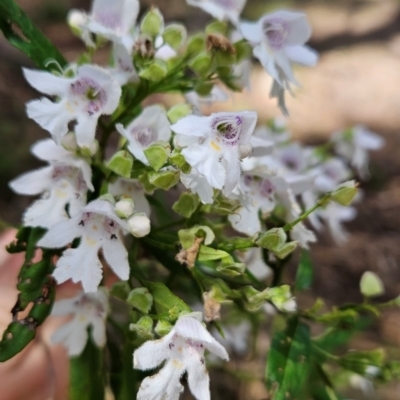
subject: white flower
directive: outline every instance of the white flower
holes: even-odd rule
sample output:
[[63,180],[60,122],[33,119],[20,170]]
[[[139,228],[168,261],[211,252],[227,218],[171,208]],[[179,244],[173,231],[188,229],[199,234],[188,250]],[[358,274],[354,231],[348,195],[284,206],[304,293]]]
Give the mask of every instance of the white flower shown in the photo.
[[140,115],[131,123],[125,128],[121,124],[117,124],[116,127],[120,134],[128,140],[128,150],[140,161],[146,165],[150,165],[143,151],[148,148],[153,143],[157,141],[169,141],[171,134],[170,125],[164,109],[158,105],[151,105],[153,106],[146,107]]
[[134,66],[133,62],[132,57],[126,49],[125,47],[120,44],[114,44],[113,49],[113,67],[107,69],[113,78],[117,81],[120,86],[122,86],[129,82],[138,82],[139,78]]
[[198,115],[202,115],[201,110],[203,105],[209,107],[216,102],[224,102],[228,100],[228,96],[227,92],[218,86],[214,86],[211,91],[209,95],[205,96],[200,96],[197,92],[193,91],[188,92],[184,95],[186,100],[193,108],[194,114]]
[[127,179],[119,178],[108,185],[108,191],[113,197],[128,198],[132,199],[134,203],[134,212],[139,213],[143,213],[150,217],[151,211],[149,203],[145,195],[146,193],[142,185],[138,180],[134,179]]
[[338,132],[333,135],[333,140],[335,144],[335,149],[338,154],[350,161],[351,165],[355,168],[362,179],[367,179],[369,176],[369,151],[381,149],[385,143],[384,139],[380,136],[364,127],[365,126],[358,125],[351,130],[343,132]]
[[41,126],[50,132],[57,144],[60,144],[62,139],[68,132],[68,123],[77,120],[74,130],[76,134],[78,146],[90,147],[94,140],[98,118],[104,114],[109,115],[117,108],[121,94],[121,89],[117,83],[106,70],[96,66],[84,65],[77,68],[76,77],[66,77],[56,76],[48,72],[35,70],[24,69],[24,75],[30,85],[39,91],[50,96],[56,96],[57,101],[53,102],[47,98],[27,102],[27,114]]
[[136,214],[129,218],[128,223],[129,228],[131,233],[136,237],[143,237],[149,234],[151,229],[151,226],[149,218],[144,214]]
[[237,24],[240,15],[246,3],[246,0],[187,0],[187,4],[200,8],[211,15],[215,18],[219,20],[230,20],[233,24]]
[[239,182],[241,169],[240,160],[251,154],[251,146],[250,142],[257,120],[257,113],[244,111],[246,112],[230,113],[224,112],[212,114],[207,117],[203,117],[191,115],[183,118],[170,128],[177,133],[175,137],[175,144],[179,147],[184,147],[182,154],[188,163],[204,176],[212,187],[223,190],[226,195],[230,194]]
[[156,400],[160,399],[177,400],[184,387],[180,384],[181,377],[186,370],[188,377],[188,384],[192,394],[198,400],[210,400],[209,377],[205,364],[204,351],[208,350],[225,360],[230,359],[224,347],[215,340],[193,313],[180,317],[169,334],[158,340],[147,342],[135,351],[133,356],[134,368],[144,370],[154,369],[165,361],[164,367],[156,374],[143,380],[138,393],[137,400]]
[[38,247],[49,248],[61,248],[72,242],[76,238],[80,238],[80,245],[75,248],[68,248],[57,262],[53,275],[59,284],[71,279],[75,282],[81,282],[85,292],[95,292],[102,278],[102,266],[98,254],[101,248],[105,260],[121,280],[128,280],[129,274],[128,253],[123,244],[123,238],[122,231],[129,231],[127,224],[116,215],[114,207],[110,202],[98,199],[91,202],[79,213],[69,220],[61,222],[50,229],[38,243]]
[[[122,44],[131,55],[134,40],[131,34],[130,34],[135,25],[139,11],[140,5],[138,0],[94,0],[92,6],[91,12],[88,14],[75,10],[70,10],[70,15],[74,15],[73,20],[79,25],[74,27],[81,29],[81,36],[86,45],[90,47],[95,47],[95,44],[90,33],[93,33],[109,40],[117,44]],[[69,20],[73,19],[69,16]]]
[[261,63],[274,80],[270,96],[279,98],[279,103],[285,114],[288,114],[284,102],[284,89],[290,89],[290,83],[298,85],[292,70],[292,63],[312,66],[316,64],[318,57],[316,52],[304,45],[309,39],[311,35],[311,30],[306,19],[305,14],[297,12],[283,11],[276,11],[276,12],[262,16],[258,22],[254,23],[248,22],[244,22],[239,25],[243,36],[254,45],[254,55]]
[[181,181],[186,188],[191,190],[192,193],[198,194],[200,199],[203,204],[213,204],[213,189],[208,182],[206,178],[202,175],[194,168],[192,168],[189,174],[180,173],[180,177]]
[[82,353],[86,345],[88,338],[88,333],[87,328],[92,326],[91,334],[94,341],[99,348],[103,347],[106,342],[106,318],[109,311],[109,307],[107,295],[104,291],[100,290],[98,292],[91,294],[80,293],[79,295],[73,298],[58,301],[54,304],[52,315],[60,316],[62,315],[73,314],[73,319],[61,326],[52,336],[52,342],[64,344],[70,357],[78,356]]
[[76,156],[72,153],[57,145],[51,139],[47,139],[37,142],[32,148],[32,152],[37,158],[49,162],[49,166],[30,172],[26,173],[10,182],[10,187],[17,193],[25,195],[35,195],[42,194],[42,198],[33,203],[24,213],[23,222],[24,226],[51,228],[56,224],[69,218],[66,210],[67,204],[69,215],[74,216],[85,206],[87,190],[94,190],[91,180],[92,173],[90,167],[85,160]]
[[259,280],[263,280],[269,277],[272,273],[271,269],[265,262],[262,255],[262,248],[258,247],[256,248],[252,248],[245,251],[236,253],[238,257],[242,262],[246,264],[246,268]]

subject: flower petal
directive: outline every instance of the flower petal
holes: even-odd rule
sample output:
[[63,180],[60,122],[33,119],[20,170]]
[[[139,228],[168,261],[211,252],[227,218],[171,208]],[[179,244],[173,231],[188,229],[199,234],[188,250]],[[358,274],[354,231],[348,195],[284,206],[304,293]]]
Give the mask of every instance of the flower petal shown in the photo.
[[179,120],[178,122],[171,126],[171,128],[175,133],[184,135],[200,137],[205,137],[210,130],[210,117],[206,117],[193,115],[189,115]]
[[240,23],[239,27],[242,34],[244,38],[253,43],[260,43],[262,39],[262,31],[260,26],[259,23],[256,23],[244,21]]
[[73,218],[69,220],[63,221],[51,228],[38,243],[38,247],[51,248],[61,248],[70,243],[76,238],[81,237],[83,233],[79,225],[80,220],[79,216]]
[[189,362],[187,364],[188,384],[191,392],[196,399],[201,400],[210,400],[209,376],[203,358],[203,363],[200,362],[200,360],[192,360]]
[[45,71],[34,70],[23,68],[23,73],[26,79],[31,86],[40,92],[49,95],[53,96],[55,95],[61,97],[65,96],[68,91],[71,79],[57,76]]
[[294,46],[286,46],[284,50],[285,53],[290,60],[295,63],[307,66],[315,66],[317,63],[319,58],[318,53],[314,50],[307,46],[299,45]]
[[52,176],[54,168],[53,166],[49,166],[37,170],[26,173],[17,178],[13,180],[9,183],[10,188],[15,192],[19,194],[26,195],[35,195],[40,194],[44,192],[51,187],[52,183]]
[[128,253],[126,249],[122,243],[117,239],[110,240],[105,240],[101,245],[105,259],[109,265],[119,278],[123,280],[129,280],[129,273],[130,269],[128,261]]
[[80,355],[83,351],[87,342],[88,334],[85,326],[76,322],[76,320],[72,320],[72,321],[62,326],[53,334],[52,339],[52,343],[59,343],[64,345],[67,349],[69,356],[76,356]]

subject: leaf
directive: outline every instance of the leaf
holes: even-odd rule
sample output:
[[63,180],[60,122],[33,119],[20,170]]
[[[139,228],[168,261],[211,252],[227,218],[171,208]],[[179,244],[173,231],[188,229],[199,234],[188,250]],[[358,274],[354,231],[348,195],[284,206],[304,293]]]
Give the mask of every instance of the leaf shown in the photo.
[[0,0],[0,28],[6,38],[10,44],[23,52],[41,69],[52,69],[52,65],[48,64],[49,60],[54,60],[63,68],[67,63],[65,59],[55,46],[49,40],[32,22],[28,16],[24,12],[13,0]]
[[306,290],[310,288],[312,284],[313,280],[313,267],[309,252],[303,248],[301,255],[299,266],[297,272],[295,286],[295,290],[298,291]]
[[198,260],[201,261],[210,261],[223,259],[230,256],[228,253],[222,250],[218,250],[202,245],[201,244],[200,249],[200,250],[198,254]]
[[181,312],[185,312],[190,313],[191,311],[190,307],[183,301],[178,297],[173,294],[164,284],[157,282],[142,281],[143,285],[146,286],[152,295],[154,300],[154,306],[157,313],[158,314],[168,315],[170,320],[175,320]]
[[103,377],[103,373],[102,369],[103,365],[103,357],[102,350],[93,344],[91,339],[89,339],[83,352],[80,356],[71,358],[70,363],[70,375],[69,396],[69,400],[93,400],[104,399],[104,389],[105,383]]
[[303,395],[310,369],[310,362],[311,344],[309,327],[305,324],[300,322],[296,317],[289,321],[288,326],[285,332],[278,332],[273,339],[271,348],[268,356],[266,374],[266,383],[269,390],[271,398],[275,400],[300,400],[305,399]]
[[[54,301],[55,293],[55,284],[54,280],[50,275],[53,269],[52,258],[55,253],[48,251],[43,251],[42,260],[33,264],[31,261],[35,254],[36,243],[43,234],[43,230],[35,228],[33,229],[22,228],[17,235],[17,243],[10,246],[13,251],[26,251],[24,263],[19,274],[17,287],[20,291],[16,304],[11,311],[13,320],[4,332],[0,345],[0,362],[8,360],[23,350],[36,335],[36,330],[45,320],[50,313]],[[29,305],[33,305],[28,314],[23,319],[18,319],[18,314],[26,309]]]

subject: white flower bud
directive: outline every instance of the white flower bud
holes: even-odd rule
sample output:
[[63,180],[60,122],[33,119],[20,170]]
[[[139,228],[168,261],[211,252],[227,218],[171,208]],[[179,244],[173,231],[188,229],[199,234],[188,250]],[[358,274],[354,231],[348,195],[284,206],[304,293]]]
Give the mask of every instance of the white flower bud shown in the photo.
[[78,148],[75,132],[69,132],[62,138],[61,143],[64,148],[69,151],[76,151]]
[[128,218],[133,215],[134,209],[134,202],[130,199],[126,198],[128,199],[123,199],[117,202],[115,206],[115,210],[117,214],[120,218]]
[[91,157],[97,153],[99,146],[99,144],[97,140],[96,140],[89,146],[84,146],[80,148],[81,154],[87,157]]
[[73,9],[68,13],[67,18],[67,22],[70,27],[72,31],[75,35],[80,36],[82,32],[82,26],[87,22],[87,18],[86,14],[78,10]]
[[128,223],[130,230],[133,236],[138,237],[143,237],[149,234],[151,229],[150,222],[149,218],[144,214],[136,214],[129,218]]

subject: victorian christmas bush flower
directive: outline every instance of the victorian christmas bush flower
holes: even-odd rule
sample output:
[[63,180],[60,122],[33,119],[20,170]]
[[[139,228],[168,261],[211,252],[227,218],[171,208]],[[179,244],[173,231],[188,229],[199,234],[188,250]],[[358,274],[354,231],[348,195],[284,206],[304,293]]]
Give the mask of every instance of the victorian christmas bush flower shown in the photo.
[[246,3],[246,0],[187,0],[187,4],[200,8],[211,15],[215,18],[219,20],[230,20],[233,24],[237,24],[241,13]]
[[164,108],[158,105],[154,105],[145,108],[141,114],[131,123],[125,128],[121,124],[117,124],[116,127],[120,134],[128,140],[128,150],[140,161],[146,165],[150,165],[143,151],[148,148],[153,143],[157,141],[162,141],[166,142],[170,140],[171,134],[170,124],[167,117]]
[[69,122],[76,121],[75,130],[78,145],[82,147],[90,147],[94,141],[98,119],[102,114],[109,115],[117,108],[121,94],[121,89],[118,84],[105,69],[91,65],[84,65],[76,68],[76,75],[72,77],[59,76],[43,71],[24,69],[24,75],[30,85],[40,92],[55,97],[55,101],[44,98],[27,102],[27,115],[33,119],[43,128],[50,132],[56,143],[59,144],[68,131]]
[[116,44],[120,44],[124,46],[129,54],[131,54],[134,41],[132,31],[135,25],[139,11],[140,5],[138,0],[94,0],[90,14],[77,10],[71,10],[68,18],[70,23],[80,34],[83,40],[87,46],[92,47],[96,46],[91,34],[92,33],[109,40]]
[[257,113],[245,111],[246,112],[230,113],[224,112],[212,114],[208,117],[204,117],[191,115],[183,118],[170,128],[176,133],[175,140],[175,145],[183,148],[182,153],[188,163],[204,176],[212,187],[222,190],[226,195],[230,194],[239,182],[241,168],[240,161],[251,154],[251,139],[257,120]]
[[186,370],[188,377],[188,384],[191,392],[197,400],[210,400],[209,377],[205,364],[204,351],[208,350],[226,361],[230,358],[223,346],[213,338],[197,317],[196,313],[191,313],[180,317],[170,332],[160,340],[149,341],[145,343],[135,351],[133,356],[134,368],[144,370],[150,370],[156,368],[165,361],[161,370],[155,375],[144,379],[138,393],[138,400],[161,399],[178,400],[183,387],[179,381]]
[[77,156],[61,147],[56,145],[51,138],[37,142],[32,148],[32,153],[38,158],[49,163],[50,165],[34,171],[26,173],[10,182],[10,187],[17,193],[27,195],[35,195],[42,194],[42,198],[33,203],[24,213],[23,222],[24,226],[50,228],[60,222],[69,218],[68,213],[71,217],[75,215],[86,205],[86,196],[87,190],[94,190],[91,180],[92,173],[89,165],[86,160]]
[[54,305],[52,312],[54,316],[72,315],[72,319],[58,328],[52,337],[52,342],[62,344],[67,350],[70,357],[75,357],[80,355],[83,351],[86,345],[88,338],[88,328],[91,327],[91,336],[96,345],[101,348],[106,344],[106,319],[109,312],[108,296],[105,291],[101,289],[94,293],[79,293],[76,297],[57,301]]
[[311,35],[311,29],[307,21],[305,14],[297,12],[285,11],[278,11],[262,16],[257,23],[247,22],[241,22],[240,28],[243,35],[248,41],[254,45],[253,53],[256,58],[258,58],[262,65],[274,80],[273,86],[271,92],[271,96],[279,98],[279,103],[286,115],[287,113],[283,95],[284,90],[290,89],[290,84],[298,84],[293,74],[292,65],[294,63],[308,66],[312,66],[316,64],[318,58],[317,53],[304,45],[309,39]]
[[53,275],[59,284],[71,279],[75,282],[82,282],[85,292],[96,292],[102,278],[102,265],[98,255],[99,251],[102,250],[105,260],[120,279],[127,280],[129,276],[128,254],[123,242],[123,234],[129,231],[129,225],[116,215],[113,205],[105,200],[98,199],[91,202],[76,215],[72,218],[56,225],[48,231],[42,239],[38,242],[38,246],[45,248],[61,248],[71,243],[75,238],[80,238],[79,246],[75,248],[68,248],[57,262]]

